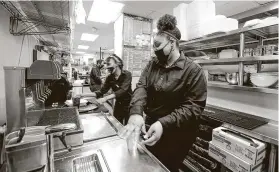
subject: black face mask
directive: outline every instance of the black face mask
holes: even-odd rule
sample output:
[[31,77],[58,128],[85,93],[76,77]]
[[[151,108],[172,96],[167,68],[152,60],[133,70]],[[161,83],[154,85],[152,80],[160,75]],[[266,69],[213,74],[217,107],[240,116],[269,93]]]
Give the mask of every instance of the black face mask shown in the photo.
[[166,54],[165,56],[164,49],[169,43],[169,41],[164,47],[159,50],[155,51],[154,52],[158,59],[161,64],[166,65],[170,54],[172,50],[172,48],[167,56]]
[[114,74],[115,68],[114,67],[111,67],[107,68],[107,69],[110,74]]
[[104,66],[103,64],[99,64],[98,66],[101,70]]

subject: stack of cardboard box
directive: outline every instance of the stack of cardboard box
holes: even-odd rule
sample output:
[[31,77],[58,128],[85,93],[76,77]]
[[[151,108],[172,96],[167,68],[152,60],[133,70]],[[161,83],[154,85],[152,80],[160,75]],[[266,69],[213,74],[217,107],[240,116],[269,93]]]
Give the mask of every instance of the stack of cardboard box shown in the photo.
[[261,172],[263,168],[262,162],[266,155],[266,144],[257,140],[237,132],[228,129],[223,127],[218,127],[213,130],[212,136],[212,140],[209,144],[209,155],[221,163],[226,167],[234,172]]

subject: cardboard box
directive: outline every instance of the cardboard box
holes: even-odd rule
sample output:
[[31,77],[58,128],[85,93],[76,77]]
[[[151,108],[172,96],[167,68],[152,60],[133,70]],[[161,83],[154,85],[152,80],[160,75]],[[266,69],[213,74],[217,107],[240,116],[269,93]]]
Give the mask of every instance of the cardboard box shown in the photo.
[[210,156],[215,159],[226,167],[234,172],[261,172],[263,167],[262,163],[259,163],[255,165],[252,165],[247,162],[244,161],[240,158],[217,146],[215,145],[211,142],[209,142],[209,156]]
[[212,136],[212,143],[224,149],[240,158],[249,163],[252,165],[259,164],[257,163],[262,162],[266,155],[266,144],[250,137],[246,136],[223,127],[220,127],[213,129]]

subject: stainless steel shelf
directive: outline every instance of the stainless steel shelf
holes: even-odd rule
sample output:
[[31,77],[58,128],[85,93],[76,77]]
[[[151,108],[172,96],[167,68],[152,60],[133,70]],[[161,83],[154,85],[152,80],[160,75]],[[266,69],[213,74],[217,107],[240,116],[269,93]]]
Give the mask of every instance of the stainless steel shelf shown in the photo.
[[208,81],[207,86],[210,87],[214,87],[228,89],[239,90],[255,92],[260,92],[268,94],[278,94],[278,89],[272,88],[253,87],[245,86],[231,85],[225,82],[215,81]]
[[259,61],[263,61],[261,62],[266,63],[277,62],[278,64],[278,55],[270,55],[268,56],[258,56],[248,57],[238,58],[220,59],[202,60],[196,60],[195,62],[201,65],[219,65],[226,64],[224,65],[235,64],[239,64],[237,63],[242,62],[246,64],[256,63]]
[[213,35],[208,35],[204,37],[188,41],[181,41],[180,44],[181,49],[193,49],[200,50],[209,49],[227,46],[238,45],[240,44],[240,33],[244,33],[245,31],[245,40],[246,44],[249,43],[256,43],[258,42],[260,37],[266,39],[277,36],[278,30],[278,21],[273,21],[269,22],[266,22],[262,24],[254,25],[256,26],[242,28],[224,33],[217,34]]
[[268,143],[273,144],[278,146],[278,124],[276,121],[277,124],[275,124],[269,123],[252,130],[247,130],[230,124],[224,123],[222,126],[238,132],[242,133],[246,135],[260,140]]

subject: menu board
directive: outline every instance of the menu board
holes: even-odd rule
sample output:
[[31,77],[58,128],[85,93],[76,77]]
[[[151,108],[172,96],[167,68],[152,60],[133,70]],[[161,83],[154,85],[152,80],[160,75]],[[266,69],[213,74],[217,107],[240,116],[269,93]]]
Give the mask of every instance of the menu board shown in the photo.
[[124,69],[128,70],[133,73],[131,74],[134,76],[140,76],[142,71],[148,62],[151,56],[151,44],[152,24],[152,20],[150,19],[145,18],[128,14],[124,14],[124,28],[123,32],[124,36],[123,42],[124,44],[123,55]]

